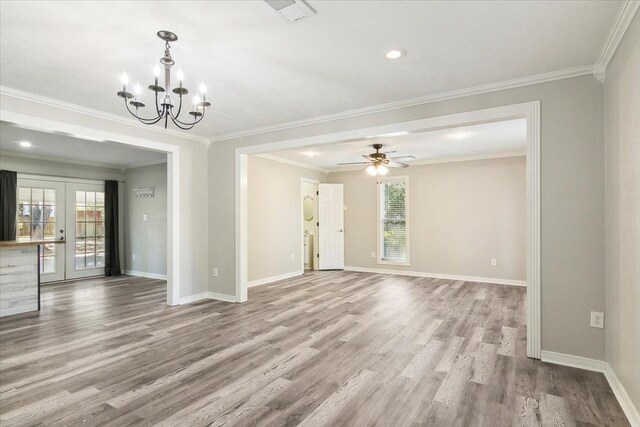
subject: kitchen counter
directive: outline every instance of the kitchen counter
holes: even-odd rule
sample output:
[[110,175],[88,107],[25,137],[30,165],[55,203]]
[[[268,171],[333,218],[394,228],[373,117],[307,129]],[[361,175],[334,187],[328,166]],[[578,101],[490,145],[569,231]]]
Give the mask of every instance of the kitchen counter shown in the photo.
[[39,258],[40,246],[44,244],[64,244],[65,240],[41,240],[37,241],[0,241],[0,317],[40,310],[40,289]]

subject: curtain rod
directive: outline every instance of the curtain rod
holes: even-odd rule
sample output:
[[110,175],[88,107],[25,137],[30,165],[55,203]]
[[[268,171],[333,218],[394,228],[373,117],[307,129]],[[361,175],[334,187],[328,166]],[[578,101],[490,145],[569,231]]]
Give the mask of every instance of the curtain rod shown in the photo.
[[[18,177],[20,179],[20,175],[27,176],[35,176],[45,178],[55,178],[72,179],[77,180],[94,181],[103,182],[106,180],[102,179],[86,178],[70,176],[59,175],[51,174],[43,174],[35,173],[21,172],[17,171]],[[126,181],[122,180],[113,180],[122,183],[126,183]],[[28,177],[23,179],[29,179]]]

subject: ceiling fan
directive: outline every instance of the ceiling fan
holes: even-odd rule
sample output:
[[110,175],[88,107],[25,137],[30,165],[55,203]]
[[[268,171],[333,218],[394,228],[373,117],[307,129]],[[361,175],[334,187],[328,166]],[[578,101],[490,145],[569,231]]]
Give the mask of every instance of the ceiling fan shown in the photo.
[[373,176],[380,175],[386,175],[388,172],[388,167],[405,168],[410,165],[401,161],[414,160],[415,156],[403,156],[387,158],[386,153],[384,152],[380,152],[383,146],[382,144],[373,144],[372,146],[377,152],[362,156],[368,161],[364,162],[338,163],[339,166],[350,165],[368,165],[365,169],[367,173]]

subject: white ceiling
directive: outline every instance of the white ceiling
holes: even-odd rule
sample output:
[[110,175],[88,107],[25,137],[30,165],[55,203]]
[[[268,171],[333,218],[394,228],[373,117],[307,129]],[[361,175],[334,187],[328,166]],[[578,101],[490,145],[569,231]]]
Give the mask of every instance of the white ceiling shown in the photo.
[[383,144],[383,151],[396,151],[386,155],[390,157],[412,155],[417,159],[405,163],[422,163],[455,159],[491,157],[504,155],[525,154],[526,146],[526,119],[517,119],[469,126],[396,136],[367,138],[362,140],[285,150],[268,153],[269,156],[332,171],[363,168],[356,166],[352,167],[338,166],[338,163],[357,162],[365,161],[361,156],[374,152],[371,145],[375,143]]
[[[122,144],[106,141],[99,142],[75,137],[70,135],[55,133],[49,133],[17,127],[5,122],[0,122],[0,154],[14,155],[23,157],[54,161],[92,165],[122,169],[164,162],[167,158],[165,153],[135,148]],[[19,145],[21,141],[31,142],[32,147],[24,148]]]
[[[286,23],[262,1],[144,2],[53,1],[0,3],[0,83],[5,86],[127,117],[120,99],[116,97],[121,72],[125,68],[134,82],[149,85],[154,64],[162,53],[162,43],[154,34],[160,29],[171,29],[181,38],[172,48],[173,57],[185,72],[187,88],[194,89],[202,78],[208,85],[213,106],[210,116],[191,133],[207,137],[283,123],[544,73],[595,63],[621,3],[617,1],[482,1],[454,2],[400,1],[309,1],[319,14],[295,24]],[[395,62],[385,59],[381,53],[390,47],[403,47],[408,56]]]

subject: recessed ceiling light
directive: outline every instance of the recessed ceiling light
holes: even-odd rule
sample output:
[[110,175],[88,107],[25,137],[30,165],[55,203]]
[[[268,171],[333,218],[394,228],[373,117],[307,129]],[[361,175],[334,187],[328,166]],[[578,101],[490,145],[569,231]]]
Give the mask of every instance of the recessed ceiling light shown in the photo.
[[20,144],[19,145],[24,148],[28,148],[32,146],[32,144],[30,142],[26,141],[22,141],[18,143]]
[[302,153],[309,157],[312,157],[318,154],[318,153],[313,151],[307,150]]
[[405,56],[406,54],[406,50],[399,48],[396,48],[388,50],[384,53],[385,58],[392,60],[399,59]]

